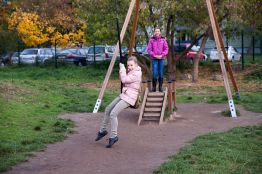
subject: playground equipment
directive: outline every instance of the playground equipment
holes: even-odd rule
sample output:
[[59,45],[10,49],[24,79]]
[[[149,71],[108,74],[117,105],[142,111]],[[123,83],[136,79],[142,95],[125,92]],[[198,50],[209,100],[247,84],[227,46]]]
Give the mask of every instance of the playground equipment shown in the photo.
[[164,114],[165,112],[167,95],[168,91],[167,88],[163,91],[165,92],[149,92],[148,88],[146,88],[143,101],[140,112],[138,123],[139,126],[142,120],[143,121],[158,121],[160,125],[163,121]]
[[[172,108],[175,107],[176,102],[175,99],[175,87],[174,83],[170,82],[168,88],[162,93],[154,93],[148,92],[148,87],[145,91],[143,104],[142,105],[138,122],[138,126],[142,120],[159,120],[159,124],[162,124],[166,105],[167,93],[168,95],[168,108],[169,112],[172,112]],[[232,117],[236,117],[236,113],[231,91],[230,88],[226,70],[223,57],[225,58],[230,76],[238,97],[239,97],[239,91],[234,78],[231,66],[228,59],[224,46],[223,41],[216,17],[215,16],[214,8],[212,0],[206,0],[207,6],[212,28],[214,35],[217,48],[218,52],[219,60],[221,68],[225,87],[228,99],[229,106]],[[113,56],[111,61],[105,78],[99,96],[97,100],[94,108],[93,113],[97,113],[102,101],[103,96],[117,56],[119,52],[119,45],[123,40],[131,15],[136,3],[136,13],[134,19],[129,50],[129,56],[131,56],[134,45],[135,39],[135,34],[137,26],[138,16],[139,14],[140,0],[131,0],[128,12],[120,35],[120,39],[117,45]],[[174,105],[172,100],[174,97]]]
[[229,106],[231,114],[232,117],[236,117],[236,112],[231,92],[227,75],[227,73],[224,62],[224,58],[225,58],[228,68],[231,79],[234,87],[237,92],[238,98],[239,96],[239,91],[236,84],[233,74],[231,66],[229,62],[225,48],[223,42],[222,36],[220,31],[219,28],[217,20],[215,16],[213,3],[212,0],[206,0],[208,11],[210,19],[213,32],[216,44],[217,47],[219,60],[222,72],[223,79],[228,99]]

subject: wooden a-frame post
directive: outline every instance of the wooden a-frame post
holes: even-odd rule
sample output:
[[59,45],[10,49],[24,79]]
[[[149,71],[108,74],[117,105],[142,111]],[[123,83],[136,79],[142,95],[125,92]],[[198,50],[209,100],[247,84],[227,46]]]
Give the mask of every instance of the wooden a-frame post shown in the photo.
[[215,16],[215,9],[213,4],[211,1],[211,6],[213,13],[216,26],[216,30],[219,32],[217,32],[219,40],[219,41],[221,45],[222,52],[226,62],[229,74],[234,88],[237,96],[238,98],[239,100],[240,98],[240,94],[239,89],[237,85],[236,81],[234,77],[232,68],[228,58],[226,50],[224,44],[221,32],[220,31],[218,21],[216,17]]
[[[111,74],[117,57],[119,53],[119,42],[118,42],[115,49],[114,53],[109,66],[106,76],[103,83],[102,88],[100,92],[94,108],[93,113],[97,113],[100,107],[105,91],[106,88]],[[136,0],[132,0],[130,4],[128,12],[126,16],[125,21],[123,25],[123,27],[121,31],[120,37],[121,41],[122,42],[129,22],[135,5]]]
[[236,117],[236,112],[234,104],[230,87],[228,79],[227,73],[224,62],[224,56],[226,60],[227,58],[227,54],[222,53],[224,52],[223,49],[225,49],[223,43],[223,42],[220,31],[218,27],[217,21],[215,16],[214,9],[212,3],[213,3],[212,0],[206,0],[208,11],[214,36],[218,52],[218,55],[221,68],[222,72],[223,80],[224,80],[224,84],[226,91],[228,99],[229,106],[231,114],[232,117]]
[[138,20],[140,7],[140,0],[136,0],[136,7],[134,19],[132,29],[130,41],[129,48],[128,57],[132,56],[134,45],[135,47],[135,35],[137,27]]

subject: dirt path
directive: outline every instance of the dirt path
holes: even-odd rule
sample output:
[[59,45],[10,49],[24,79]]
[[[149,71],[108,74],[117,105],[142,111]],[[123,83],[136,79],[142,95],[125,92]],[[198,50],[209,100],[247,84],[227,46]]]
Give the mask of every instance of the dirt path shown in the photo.
[[105,138],[99,142],[95,142],[94,140],[100,124],[102,113],[96,114],[90,114],[90,113],[63,115],[64,118],[69,118],[75,121],[78,127],[76,129],[78,133],[72,135],[64,141],[49,145],[46,151],[38,153],[32,158],[29,161],[16,166],[5,174],[101,174],[148,174],[153,172],[153,170],[166,161],[169,156],[178,152],[179,148],[189,143],[193,139],[198,136],[210,132],[217,132],[224,131],[237,126],[253,125],[262,123],[262,114],[248,112],[238,107],[242,116],[235,119],[223,117],[219,112],[226,109],[227,105],[213,104],[182,104],[178,105],[179,110],[177,113],[178,117],[174,120],[159,126],[153,123],[143,125],[138,127],[136,124],[138,119],[138,110],[130,109],[123,111],[119,117],[119,142],[110,149],[104,148],[107,142]]

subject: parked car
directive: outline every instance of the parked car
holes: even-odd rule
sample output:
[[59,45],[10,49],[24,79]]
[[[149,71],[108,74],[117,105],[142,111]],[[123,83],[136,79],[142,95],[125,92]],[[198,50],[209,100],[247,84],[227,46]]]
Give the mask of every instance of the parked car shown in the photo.
[[19,54],[22,54],[18,52],[14,52],[11,57],[11,63],[14,64],[18,64],[19,60]]
[[126,46],[122,46],[121,51],[122,49],[122,55],[126,55],[124,54],[128,53],[128,48]]
[[63,59],[66,62],[70,62],[76,64],[74,65],[79,65],[86,66],[87,64],[87,49],[83,48],[71,48],[69,49],[65,49],[61,51],[57,54],[57,58],[59,59]]
[[100,61],[111,60],[113,56],[115,50],[115,46],[100,45],[96,45],[98,46],[95,46],[95,52],[94,50],[94,46],[89,47],[88,52],[88,56],[87,60],[91,62],[94,62],[94,52],[95,54],[95,59],[96,61]]
[[[230,46],[229,46],[227,50],[226,50],[229,61],[240,61],[241,58],[241,54],[239,53],[238,52],[234,47]],[[219,59],[218,52],[216,48],[215,48],[211,50],[210,53],[210,59],[213,61],[218,61]]]
[[56,48],[56,49],[55,51],[55,48],[51,48],[51,50],[54,56],[56,51],[56,53],[56,54],[60,54],[58,53],[62,51],[62,48]]
[[36,63],[36,62],[40,63],[44,63],[47,60],[53,58],[53,54],[50,48],[30,48],[22,51],[20,55],[20,59],[21,63],[30,64]]
[[[147,50],[147,45],[136,45],[136,47],[132,49],[132,53],[136,53],[142,55],[148,55]],[[126,48],[123,55],[125,56],[123,57],[127,57],[129,53],[129,49],[127,48]]]
[[0,65],[2,66],[6,66],[4,65],[10,64],[11,54],[12,53],[8,53],[0,55]]
[[136,45],[136,50],[139,54],[144,55],[148,55],[147,50],[147,45],[138,45],[137,47]]
[[[174,47],[175,54],[174,56],[176,61],[178,58],[181,54],[182,53],[192,44],[188,43],[182,43],[180,44],[175,44]],[[196,58],[196,56],[200,48],[199,46],[192,45],[194,46],[188,51],[184,54],[184,57],[190,60],[191,61],[193,61],[194,58]],[[201,52],[200,55],[200,60],[205,60],[207,59],[207,55],[203,52]]]

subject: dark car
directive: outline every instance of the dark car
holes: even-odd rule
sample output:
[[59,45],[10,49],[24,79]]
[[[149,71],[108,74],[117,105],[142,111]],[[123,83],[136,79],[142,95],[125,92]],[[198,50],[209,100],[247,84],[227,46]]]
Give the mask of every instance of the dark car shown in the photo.
[[57,54],[57,58],[59,59],[63,59],[66,62],[71,62],[75,64],[75,65],[79,65],[86,66],[87,64],[87,49],[81,48],[72,48],[68,49],[65,49],[61,51]]
[[8,53],[0,55],[0,65],[3,66],[4,66],[11,63],[11,53]]

